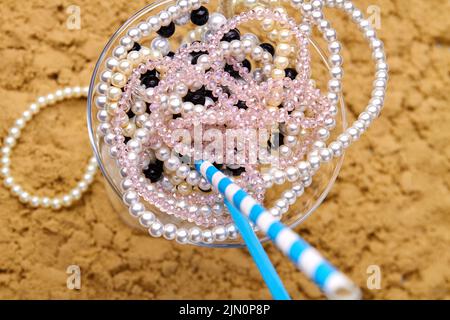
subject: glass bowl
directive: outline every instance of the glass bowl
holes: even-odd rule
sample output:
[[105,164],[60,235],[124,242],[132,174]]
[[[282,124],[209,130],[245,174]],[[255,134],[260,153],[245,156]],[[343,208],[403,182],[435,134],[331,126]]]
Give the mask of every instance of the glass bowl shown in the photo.
[[[97,111],[94,100],[95,90],[100,72],[105,64],[105,60],[110,56],[113,48],[118,44],[119,40],[126,32],[129,27],[139,21],[144,20],[170,5],[175,4],[174,0],[159,0],[151,3],[136,13],[115,32],[104,48],[95,67],[90,84],[87,113],[88,128],[90,141],[103,176],[108,195],[113,207],[124,221],[131,227],[143,230],[136,219],[130,216],[126,207],[122,201],[123,192],[120,186],[121,176],[114,160],[109,156],[106,145],[98,135],[96,130],[98,123],[96,115]],[[290,206],[289,211],[283,214],[282,221],[290,227],[294,227],[301,223],[316,210],[326,197],[337,177],[343,161],[342,156],[323,166],[314,176],[312,185],[305,189],[305,193],[298,199],[295,204]],[[319,80],[314,75],[317,68],[319,73],[329,75],[325,72],[329,69],[328,60],[326,55],[317,42],[310,40],[313,71],[313,76],[317,83],[319,88],[326,84],[326,76]],[[207,6],[210,11],[220,11],[226,16],[230,16],[242,9],[242,5],[235,5],[236,1],[211,1]],[[346,128],[346,113],[342,95],[339,101],[339,111],[336,117],[336,129],[331,131],[331,139],[339,132]],[[153,212],[162,223],[173,223],[180,227],[190,228],[196,225],[186,221],[182,221],[152,208],[147,208]],[[194,243],[197,245],[215,247],[238,247],[243,246],[242,240],[238,238],[234,240],[218,241],[211,243]],[[269,199],[282,191],[282,188],[278,187],[268,191],[267,199]],[[172,44],[181,43],[183,36],[176,33],[171,39]],[[267,240],[263,234],[257,233],[261,241]],[[258,29],[252,30],[257,36]]]

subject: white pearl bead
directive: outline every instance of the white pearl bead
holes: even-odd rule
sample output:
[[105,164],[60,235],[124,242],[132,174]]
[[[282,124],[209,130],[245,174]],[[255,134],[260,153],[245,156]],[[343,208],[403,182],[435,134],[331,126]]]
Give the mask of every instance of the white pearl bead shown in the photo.
[[202,238],[202,234],[201,230],[197,227],[192,227],[189,231],[189,238],[191,242],[196,243],[200,242]]
[[31,206],[31,207],[35,208],[39,207],[39,206],[41,203],[41,199],[39,197],[35,196],[34,196],[30,198],[30,202],[29,202]]
[[226,227],[226,231],[229,239],[236,239],[238,236],[238,231],[235,225],[236,224],[228,224]]
[[176,233],[176,241],[181,244],[183,244],[187,243],[189,239],[189,235],[187,230],[183,228],[179,229],[178,229]]
[[168,39],[166,38],[160,37],[156,37],[156,38],[152,40],[151,47],[154,50],[159,52],[164,56],[168,54],[170,50],[170,44]]
[[28,192],[22,191],[19,196],[19,201],[24,204],[28,203],[30,199],[30,196]]
[[344,149],[348,147],[350,145],[351,141],[351,136],[347,133],[345,132],[338,136],[338,141],[342,143]]
[[280,170],[276,169],[275,171],[274,169],[273,176],[275,184],[281,185],[282,184],[285,182],[286,176],[284,172]]
[[213,229],[213,236],[216,241],[224,241],[227,237],[227,232],[225,227],[221,226],[218,226]]
[[310,163],[311,169],[315,171],[319,169],[321,160],[319,156],[313,155],[312,156],[308,156],[308,162]]
[[201,175],[196,171],[192,170],[192,172],[191,170],[186,178],[186,182],[191,185],[194,186],[198,185],[200,181],[201,177]]
[[62,205],[61,200],[57,198],[53,198],[55,199],[51,200],[51,207],[53,210],[57,210],[61,209]]
[[161,26],[168,26],[171,22],[171,18],[170,14],[166,11],[161,11],[158,16],[158,17],[160,21]]
[[329,147],[335,157],[338,157],[342,155],[343,153],[343,144],[339,141],[335,141],[331,143],[330,143]]
[[143,211],[139,218],[139,222],[143,227],[148,228],[154,223],[156,219],[154,213],[153,213],[149,211]]
[[221,14],[216,12],[216,13],[211,14],[208,21],[208,28],[211,30],[216,31],[226,23],[226,19],[224,15]]
[[283,193],[283,197],[285,201],[292,205],[293,204],[296,202],[296,196],[294,192],[288,190]]
[[148,19],[148,23],[152,31],[157,31],[159,30],[161,26],[161,22],[159,18],[155,16],[153,16]]
[[331,150],[327,148],[323,148],[319,150],[319,155],[322,162],[328,162],[332,159],[333,155],[334,154],[330,151]]
[[203,242],[208,243],[212,243],[214,241],[214,237],[212,231],[210,230],[204,230],[202,233],[202,238]]
[[0,170],[0,175],[5,178],[9,176],[10,172],[10,169],[7,167],[2,167]]
[[7,177],[5,178],[3,183],[6,188],[10,188],[13,187],[14,183],[14,178],[12,177]]
[[288,181],[292,182],[298,180],[299,176],[299,172],[297,168],[293,167],[290,167],[286,168],[286,176]]
[[273,186],[273,176],[271,174],[265,173],[267,174],[263,174],[262,177],[265,188],[269,188]]
[[274,208],[269,209],[269,213],[276,218],[280,218],[282,214],[280,209],[277,207],[272,207]]
[[176,171],[176,175],[181,178],[184,179],[189,175],[190,171],[190,169],[188,165],[182,164]]
[[75,188],[70,192],[70,196],[71,195],[73,199],[78,200],[81,198],[82,194],[81,190],[77,189],[79,188]]
[[14,147],[16,144],[16,139],[12,137],[9,136],[4,139],[4,146],[9,147]]
[[125,204],[129,206],[137,201],[138,201],[138,194],[134,191],[127,191],[123,196],[123,200]]
[[166,224],[164,227],[163,235],[165,239],[170,240],[171,240],[175,239],[176,235],[177,227],[173,224]]
[[62,204],[64,207],[68,207],[72,205],[73,201],[73,197],[72,199],[71,195],[64,195],[62,198]]
[[294,193],[295,193],[297,197],[300,197],[304,192],[304,186],[301,184],[295,184],[297,185],[293,185],[292,189]]
[[134,202],[134,203],[130,205],[129,210],[130,215],[134,217],[138,217],[143,214],[145,210],[145,206],[140,202]]
[[152,223],[149,229],[149,232],[151,236],[156,237],[161,237],[162,235],[164,230],[164,226],[158,221],[156,221]]

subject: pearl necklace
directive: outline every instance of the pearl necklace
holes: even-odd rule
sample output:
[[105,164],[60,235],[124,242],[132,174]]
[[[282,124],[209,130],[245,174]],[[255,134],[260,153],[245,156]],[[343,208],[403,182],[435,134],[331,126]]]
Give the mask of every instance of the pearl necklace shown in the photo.
[[16,183],[14,178],[10,172],[10,157],[12,149],[16,146],[17,141],[20,137],[23,129],[30,120],[43,109],[65,99],[87,97],[89,87],[77,87],[69,88],[58,90],[54,93],[39,97],[36,102],[31,104],[28,110],[24,111],[21,117],[16,120],[13,127],[10,127],[8,136],[4,139],[4,144],[1,150],[2,154],[2,162],[1,174],[4,178],[4,186],[9,189],[12,195],[19,198],[20,202],[35,208],[39,207],[50,208],[57,211],[63,207],[69,207],[74,201],[79,200],[92,182],[97,169],[97,162],[95,156],[90,159],[84,175],[81,180],[74,188],[62,196],[56,197],[43,197],[31,194],[23,189],[23,187]]

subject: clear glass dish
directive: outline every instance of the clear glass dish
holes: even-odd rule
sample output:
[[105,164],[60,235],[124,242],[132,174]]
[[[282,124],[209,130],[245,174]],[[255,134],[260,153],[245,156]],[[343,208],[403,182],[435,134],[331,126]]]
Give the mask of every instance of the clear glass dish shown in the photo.
[[[97,109],[94,102],[95,89],[98,81],[98,76],[112,50],[129,27],[137,22],[145,19],[170,5],[176,2],[172,0],[161,0],[153,2],[136,13],[115,32],[104,48],[95,67],[90,84],[87,113],[88,130],[91,144],[104,178],[105,184],[109,198],[114,208],[122,218],[129,226],[143,230],[136,219],[132,218],[122,201],[122,191],[120,185],[121,178],[114,160],[108,154],[107,149],[102,139],[97,136],[96,131],[98,121],[96,117]],[[314,177],[312,185],[306,189],[304,193],[282,218],[283,223],[291,227],[297,226],[315,211],[323,201],[332,187],[340,171],[344,155],[321,167]],[[207,6],[210,11],[219,11],[228,16],[232,15],[242,9],[242,4],[239,8],[234,6],[235,1],[211,1]],[[327,71],[329,67],[326,54],[315,41],[310,40],[314,75],[314,66],[320,62],[321,68]],[[339,132],[346,128],[346,112],[342,97],[340,97],[339,110],[336,120],[336,129],[331,131],[331,140]],[[188,228],[194,226],[194,223],[185,222],[163,213],[159,212],[153,208],[149,208],[161,222],[166,223],[172,222],[179,226]],[[209,244],[197,243],[197,245],[215,247],[238,247],[243,246],[242,239],[220,241]],[[174,44],[181,42],[182,36],[175,35],[170,39]],[[318,83],[322,81],[326,83],[327,72],[323,80],[313,76]],[[280,192],[280,188],[270,191],[273,195]],[[259,234],[261,241],[267,241],[263,234]],[[258,35],[258,31],[251,30]]]

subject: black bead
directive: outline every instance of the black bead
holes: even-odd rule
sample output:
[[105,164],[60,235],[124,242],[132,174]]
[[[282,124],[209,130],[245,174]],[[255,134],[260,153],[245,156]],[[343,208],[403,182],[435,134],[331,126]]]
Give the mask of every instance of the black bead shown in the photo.
[[193,10],[191,13],[190,18],[191,16],[191,21],[196,25],[201,26],[207,23],[207,22],[209,18],[209,12],[207,8],[203,6],[202,6],[196,10]]
[[127,113],[128,118],[130,118],[130,119],[134,117],[135,115],[133,111],[132,112],[131,108],[127,111],[126,115]]
[[234,69],[232,65],[226,64],[224,70],[228,73],[234,78],[240,78],[239,72],[235,70]]
[[245,102],[240,100],[239,100],[237,104],[235,105],[240,109],[244,109],[244,110],[248,108]]
[[248,72],[252,71],[251,70],[251,64],[249,60],[247,59],[246,59],[241,62],[243,66],[243,67],[247,68]]
[[215,102],[219,99],[218,98],[214,96],[211,90],[205,90],[205,97],[209,97],[210,98]]
[[141,81],[143,85],[147,88],[156,87],[159,83],[159,78],[155,76],[151,76],[153,77],[146,77]]
[[230,30],[226,33],[224,35],[221,40],[221,41],[225,41],[230,42],[233,40],[240,40],[240,33],[238,29],[234,29]]
[[168,38],[170,37],[174,34],[175,30],[175,26],[174,22],[171,22],[170,24],[166,26],[162,26],[156,33],[162,37]]
[[298,73],[295,69],[291,68],[286,68],[285,71],[285,76],[293,80],[295,79],[298,74]]
[[135,51],[139,51],[141,49],[141,45],[139,43],[135,42],[133,46],[128,52]]
[[167,55],[168,57],[173,58],[175,55],[176,54],[172,51],[169,51]]
[[219,164],[215,162],[213,164],[218,170],[222,170],[223,166],[223,164]]
[[187,94],[183,99],[184,102],[191,102],[194,104],[200,104],[204,105],[206,100],[206,93],[205,88],[203,85],[201,88],[194,92],[190,91]]
[[206,100],[206,98],[204,94],[194,94],[191,99],[191,101],[195,106],[195,104],[199,104],[204,105]]
[[159,160],[155,160],[157,161],[154,163],[149,164],[148,168],[145,170],[143,172],[146,178],[150,179],[151,182],[154,183],[158,181],[162,178],[163,168],[163,162]]
[[271,44],[267,43],[263,43],[259,45],[261,46],[260,47],[264,49],[264,50],[268,52],[273,56],[275,52],[274,48]]
[[244,171],[245,173],[245,169],[244,167],[240,167],[236,169],[232,169],[228,167],[227,169],[231,171],[233,176],[240,176]]
[[157,76],[158,74],[156,70],[157,69],[152,69],[154,70],[148,70],[146,73],[142,74],[141,79],[148,77],[150,77]]

